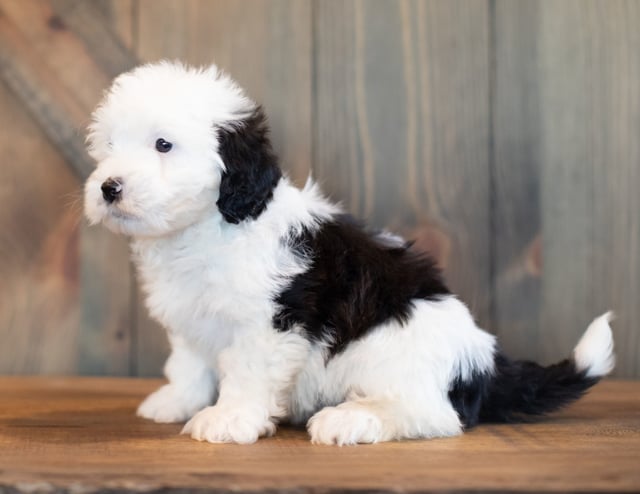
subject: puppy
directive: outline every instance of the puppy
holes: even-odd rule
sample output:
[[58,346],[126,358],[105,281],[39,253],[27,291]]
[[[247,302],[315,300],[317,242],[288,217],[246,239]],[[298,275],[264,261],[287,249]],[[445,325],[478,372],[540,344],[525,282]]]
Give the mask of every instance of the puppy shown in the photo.
[[403,439],[454,436],[482,421],[511,421],[525,414],[544,414],[575,400],[611,370],[615,361],[608,313],[594,320],[569,359],[548,367],[510,360],[499,351],[494,336],[477,327],[466,306],[450,292],[432,260],[392,234],[368,232],[325,198],[311,181],[300,191],[282,174],[271,146],[264,113],[233,81],[214,66],[199,70],[172,62],[144,65],[118,77],[93,115],[88,137],[90,154],[98,163],[85,186],[85,209],[89,221],[131,238],[131,248],[150,314],[166,328],[172,349],[164,371],[169,381],[139,406],[138,415],[159,422],[186,422],[183,431],[199,441],[249,443],[274,433],[279,422],[306,424],[313,443],[346,445]]

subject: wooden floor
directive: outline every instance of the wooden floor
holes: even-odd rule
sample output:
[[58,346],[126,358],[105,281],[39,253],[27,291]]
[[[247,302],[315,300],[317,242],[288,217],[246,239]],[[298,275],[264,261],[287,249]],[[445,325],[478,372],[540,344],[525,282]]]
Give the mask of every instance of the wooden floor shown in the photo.
[[607,381],[600,384],[582,401],[553,417],[527,425],[482,425],[461,437],[426,441],[414,441],[342,448],[311,445],[305,432],[281,427],[276,436],[249,446],[201,444],[179,434],[181,425],[158,425],[136,418],[133,411],[143,396],[157,386],[160,381],[89,378],[0,378],[0,493],[35,492],[89,493],[96,491],[153,491],[174,492],[199,491],[238,492],[242,491],[301,492],[388,491],[400,492],[539,491],[640,491],[640,382]]

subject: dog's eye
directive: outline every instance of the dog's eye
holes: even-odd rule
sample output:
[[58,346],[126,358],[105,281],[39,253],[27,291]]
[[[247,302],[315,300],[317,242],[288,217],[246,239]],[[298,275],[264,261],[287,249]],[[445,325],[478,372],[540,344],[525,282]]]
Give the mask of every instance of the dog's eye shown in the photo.
[[155,147],[158,152],[165,153],[169,152],[172,148],[173,144],[169,142],[162,138],[158,138],[155,144]]

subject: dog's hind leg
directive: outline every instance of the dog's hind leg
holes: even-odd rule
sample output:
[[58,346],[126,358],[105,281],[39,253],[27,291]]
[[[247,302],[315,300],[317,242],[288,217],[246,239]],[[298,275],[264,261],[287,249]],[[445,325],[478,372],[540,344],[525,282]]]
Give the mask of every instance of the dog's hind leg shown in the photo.
[[382,398],[355,397],[346,401],[335,407],[327,407],[321,410],[310,419],[307,426],[313,443],[345,445],[364,443],[372,443],[402,439],[450,436],[460,434],[462,429],[458,416],[448,401],[444,398],[440,404],[431,402],[428,406],[390,396]]

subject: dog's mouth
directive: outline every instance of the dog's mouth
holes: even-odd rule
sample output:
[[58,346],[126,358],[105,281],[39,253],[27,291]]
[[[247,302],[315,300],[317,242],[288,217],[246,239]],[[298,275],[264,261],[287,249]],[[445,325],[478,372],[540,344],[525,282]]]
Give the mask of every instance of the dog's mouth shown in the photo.
[[113,205],[108,205],[106,213],[105,218],[108,222],[110,220],[119,223],[126,223],[140,220],[139,217],[133,214],[128,212],[117,206]]
[[102,220],[103,224],[112,231],[119,234],[131,235],[138,231],[144,224],[139,216],[124,211],[118,207],[111,205],[107,208]]
[[112,207],[109,207],[109,212],[111,216],[117,219],[124,220],[128,220],[137,219],[135,216],[129,213],[125,212],[120,209]]

